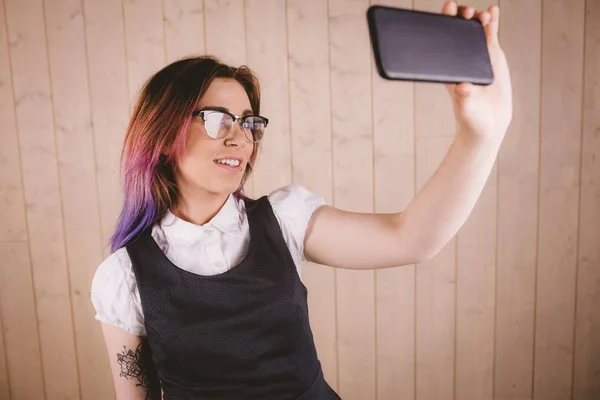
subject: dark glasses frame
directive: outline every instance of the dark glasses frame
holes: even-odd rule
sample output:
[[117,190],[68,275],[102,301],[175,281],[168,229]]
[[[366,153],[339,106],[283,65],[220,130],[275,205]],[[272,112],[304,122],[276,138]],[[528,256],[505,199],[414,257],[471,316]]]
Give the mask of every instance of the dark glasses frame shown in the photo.
[[[262,136],[258,141],[254,140],[254,137],[250,138],[248,136],[252,132],[248,133],[246,130],[247,128],[243,126],[247,118],[259,118],[263,120],[265,129],[268,126],[269,120],[265,117],[259,115],[251,114],[240,116],[234,114],[225,110],[205,109],[201,110],[197,110],[192,113],[193,117],[197,116],[201,117],[205,124],[205,131],[206,129],[206,115],[209,113],[220,113],[228,115],[232,118],[232,127],[230,128],[230,132],[232,128],[234,123],[239,120],[240,125],[245,136],[248,140],[254,143],[258,143],[262,140]],[[211,138],[213,137],[209,135]]]

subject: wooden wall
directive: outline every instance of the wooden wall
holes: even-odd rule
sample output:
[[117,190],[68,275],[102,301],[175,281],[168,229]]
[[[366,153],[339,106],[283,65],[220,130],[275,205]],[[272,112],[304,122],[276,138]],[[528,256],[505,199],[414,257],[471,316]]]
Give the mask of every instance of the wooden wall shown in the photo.
[[[107,254],[107,246],[121,202],[118,179],[120,149],[132,102],[142,82],[157,69],[185,54],[209,52],[235,64],[248,63],[262,79],[264,113],[273,121],[248,192],[257,196],[288,183],[299,183],[324,196],[329,204],[355,211],[395,212],[404,208],[439,164],[455,133],[450,101],[443,86],[382,81],[372,63],[365,16],[370,0],[0,0],[0,399],[113,399],[114,395],[101,333],[89,300],[91,280],[96,267]],[[472,216],[462,230],[435,259],[421,265],[378,271],[348,271],[307,264],[302,275],[310,291],[311,318],[326,377],[344,399],[496,400],[591,400],[600,398],[600,40],[600,0],[472,0],[479,9],[498,1],[502,12],[501,40],[511,67],[515,96],[513,121],[492,174]],[[439,12],[442,0],[382,0],[377,3]]]

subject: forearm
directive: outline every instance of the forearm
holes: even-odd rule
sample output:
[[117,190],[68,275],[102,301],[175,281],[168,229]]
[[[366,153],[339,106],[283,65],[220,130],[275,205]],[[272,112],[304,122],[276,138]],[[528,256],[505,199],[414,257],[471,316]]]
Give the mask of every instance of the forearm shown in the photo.
[[419,259],[429,259],[439,252],[456,234],[471,213],[483,189],[495,162],[501,142],[502,135],[497,135],[490,139],[474,139],[468,135],[459,133],[450,148],[443,161],[433,175],[402,214],[402,228],[410,239]]

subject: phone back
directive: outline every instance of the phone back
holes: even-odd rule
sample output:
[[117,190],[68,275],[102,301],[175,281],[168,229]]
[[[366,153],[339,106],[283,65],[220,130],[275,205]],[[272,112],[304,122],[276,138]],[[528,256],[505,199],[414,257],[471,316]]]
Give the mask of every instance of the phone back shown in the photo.
[[372,45],[379,74],[386,79],[449,83],[468,82],[481,85],[490,84],[494,79],[483,27],[479,21],[421,11],[381,6],[371,6],[368,10],[367,15]]

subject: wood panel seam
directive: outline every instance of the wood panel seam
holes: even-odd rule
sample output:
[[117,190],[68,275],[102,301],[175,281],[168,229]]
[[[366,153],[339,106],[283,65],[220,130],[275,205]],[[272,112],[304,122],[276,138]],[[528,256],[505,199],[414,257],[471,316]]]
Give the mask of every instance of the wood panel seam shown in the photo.
[[[328,36],[327,40],[328,44],[328,68],[329,90],[330,131],[331,165],[332,166],[331,173],[331,198],[332,206],[335,206],[335,181],[334,154],[333,123],[332,85],[331,72],[331,19],[330,0],[327,0],[327,30]],[[337,391],[340,392],[340,385],[339,340],[339,331],[338,324],[339,320],[338,311],[338,273],[337,269],[334,269],[334,295],[335,335],[336,349],[335,347],[336,359],[336,375]]]
[[202,17],[203,21],[203,33],[204,49],[204,53],[207,54],[208,52],[207,44],[206,17],[206,0],[202,0],[202,5],[203,13]]
[[540,214],[541,192],[542,160],[542,133],[543,127],[542,123],[543,111],[543,58],[544,50],[543,46],[544,42],[544,2],[540,0],[540,9],[541,29],[539,46],[540,50],[540,60],[539,95],[538,136],[538,155],[537,208],[536,231],[536,242],[534,276],[533,311],[533,328],[532,363],[531,386],[531,399],[534,400],[535,390],[535,382],[536,346],[537,312],[538,279],[539,269],[540,239]]
[[579,278],[580,254],[581,219],[583,176],[583,150],[584,134],[586,127],[585,121],[586,111],[585,105],[586,93],[585,87],[586,79],[587,29],[587,0],[583,0],[583,11],[584,15],[583,32],[583,48],[582,77],[581,86],[582,90],[581,111],[581,123],[579,165],[579,191],[577,221],[578,225],[576,235],[575,278],[574,282],[575,286],[574,294],[573,333],[571,380],[571,399],[573,399],[575,392],[576,341],[577,337],[577,316],[578,300]]
[[131,83],[129,63],[128,61],[129,57],[128,45],[126,23],[126,14],[124,1],[127,0],[121,0],[122,21],[123,37],[123,42],[125,53],[125,64],[126,72],[127,88],[128,98],[127,96],[128,106],[127,108],[128,112],[128,117],[131,118],[132,114],[132,109],[133,105],[132,103]]
[[[8,400],[10,400],[12,396],[11,394],[10,375],[10,370],[8,361],[6,341],[3,337],[2,343],[4,359],[4,364],[6,367],[7,388],[8,396]],[[2,337],[4,333],[4,325],[2,309],[3,311],[2,303],[2,299],[0,295],[0,327],[2,328],[2,332],[0,334]]]
[[165,64],[169,62],[168,52],[167,50],[168,42],[167,38],[165,24],[166,26],[165,9],[165,5],[164,0],[161,0],[161,20],[163,39],[163,55],[164,59],[163,64]]
[[[32,294],[33,293],[34,316],[36,322],[37,342],[39,350],[41,383],[44,396],[44,399],[47,399],[46,379],[45,377],[41,340],[39,325],[39,316],[38,311],[37,298],[35,295],[35,285],[33,279],[33,259],[30,245],[28,242],[27,250],[29,257],[28,263],[30,270]],[[13,102],[15,101],[16,97],[15,90],[13,69],[8,27],[8,15],[5,4],[4,11],[4,17],[6,24],[7,54],[11,83]],[[18,119],[15,112],[15,122],[16,138],[18,149],[18,159],[20,171],[19,171],[21,186],[24,190],[25,186],[22,172],[23,168],[21,153],[20,129],[19,126]],[[27,235],[28,239],[31,238],[30,232],[29,219],[27,211],[27,201],[24,194],[23,197],[22,195],[23,205]]]
[[294,171],[293,173],[294,165],[293,138],[292,126],[293,128],[292,119],[291,82],[289,62],[290,56],[289,32],[288,13],[288,0],[284,0],[284,19],[285,23],[286,45],[286,71],[287,75],[288,97],[288,118],[289,140],[290,168],[290,174],[289,179],[293,184],[294,176]]
[[77,375],[77,386],[80,398],[83,398],[83,396],[80,379],[81,374],[79,362],[78,345],[78,340],[75,328],[75,318],[73,306],[72,289],[71,276],[68,253],[68,247],[66,231],[62,184],[59,159],[60,155],[58,149],[56,134],[56,118],[54,102],[54,93],[52,79],[52,70],[50,60],[48,34],[48,26],[46,16],[46,0],[42,0],[42,14],[44,26],[44,33],[46,48],[46,61],[48,65],[48,83],[50,91],[50,102],[52,113],[52,133],[54,149],[56,156],[55,160],[57,171],[57,185],[60,202],[61,224],[65,258],[66,277],[67,285],[67,291],[69,298],[69,305],[71,321],[71,329],[73,333],[73,341],[75,360]]
[[[103,241],[102,218],[101,202],[99,197],[100,187],[98,175],[98,170],[97,155],[95,147],[96,143],[95,142],[96,137],[95,130],[95,126],[93,122],[94,116],[92,105],[92,93],[90,72],[89,68],[90,62],[88,51],[88,39],[86,25],[85,0],[80,0],[83,20],[83,39],[86,69],[86,76],[88,88],[88,94],[89,98],[88,105],[90,120],[90,131],[93,149],[92,154],[94,169],[94,175],[95,183],[97,208],[100,236]],[[100,244],[100,254],[103,254],[105,243],[101,242]]]
[[[376,161],[375,144],[374,97],[373,63],[371,60],[369,64],[370,92],[370,120],[371,130],[372,170],[371,178],[372,180],[372,211],[376,213],[376,170],[375,159]],[[373,274],[374,296],[375,298],[373,304],[374,309],[373,312],[373,328],[374,340],[373,345],[374,359],[374,378],[375,396],[374,400],[378,400],[378,372],[378,319],[378,303],[377,299],[378,287],[378,271],[374,269]],[[371,45],[369,48],[369,54],[372,61],[373,59],[373,55]],[[372,0],[369,0],[369,5],[372,5]]]

